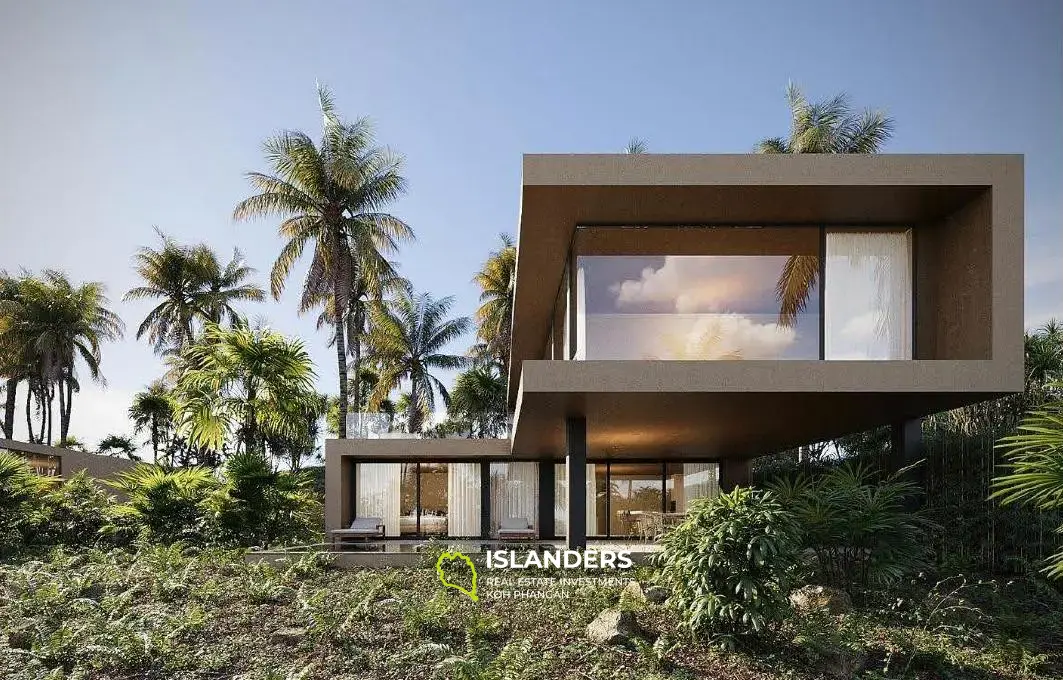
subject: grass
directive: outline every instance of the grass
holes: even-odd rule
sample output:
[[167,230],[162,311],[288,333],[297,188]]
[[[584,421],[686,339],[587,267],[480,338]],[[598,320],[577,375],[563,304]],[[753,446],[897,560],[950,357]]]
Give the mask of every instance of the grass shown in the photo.
[[[622,586],[583,586],[564,599],[470,599],[440,586],[433,569],[335,570],[314,555],[282,567],[245,563],[240,553],[210,552],[183,553],[180,548],[148,547],[136,553],[121,551],[55,552],[0,562],[0,678],[47,678],[230,678],[282,680],[308,678],[606,679],[682,678],[807,679],[827,677],[840,654],[867,658],[863,678],[1063,678],[1063,600],[1057,591],[1034,580],[1005,582],[950,579],[936,585],[915,581],[898,594],[870,597],[859,610],[841,617],[818,615],[795,618],[757,644],[734,653],[721,652],[708,642],[677,639],[671,614],[665,607],[620,599]],[[633,609],[645,635],[628,646],[599,646],[585,639],[585,626],[607,605]]]

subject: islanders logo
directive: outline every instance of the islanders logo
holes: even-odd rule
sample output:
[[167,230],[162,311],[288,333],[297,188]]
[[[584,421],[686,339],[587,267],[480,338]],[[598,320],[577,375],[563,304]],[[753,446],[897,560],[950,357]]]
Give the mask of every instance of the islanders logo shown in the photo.
[[[477,573],[476,568],[471,559],[463,553],[456,551],[448,551],[442,553],[437,560],[435,568],[438,576],[441,582],[444,587],[454,589],[464,594],[474,601],[478,601],[477,590]],[[444,569],[446,565],[451,564],[455,562],[464,563],[471,572],[471,585],[468,589],[463,586],[448,579],[448,577]]]

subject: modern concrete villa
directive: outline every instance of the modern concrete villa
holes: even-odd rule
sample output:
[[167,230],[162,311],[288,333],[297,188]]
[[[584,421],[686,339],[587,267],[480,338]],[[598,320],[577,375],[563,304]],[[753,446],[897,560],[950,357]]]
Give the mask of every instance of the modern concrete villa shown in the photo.
[[891,426],[895,466],[920,456],[920,417],[1023,389],[1023,158],[1006,155],[529,155],[524,157],[508,396],[512,422],[508,439],[417,439],[373,429],[373,417],[352,416],[350,438],[326,442],[326,527],[397,540],[441,536],[457,539],[562,541],[570,547],[650,535],[683,515],[691,502],[748,481],[753,458],[881,426]]

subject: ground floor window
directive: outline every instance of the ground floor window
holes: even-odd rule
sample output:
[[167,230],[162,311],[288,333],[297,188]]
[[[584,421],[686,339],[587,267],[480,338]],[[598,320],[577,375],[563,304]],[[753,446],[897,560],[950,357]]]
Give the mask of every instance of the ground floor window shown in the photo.
[[432,536],[471,537],[480,535],[480,465],[476,463],[359,463],[356,472],[356,516],[361,517],[380,517],[387,536]]
[[538,532],[538,464],[533,462],[495,463],[490,464],[491,528],[491,537],[498,537],[500,528],[515,536],[527,530]]
[[[719,466],[715,463],[656,463],[599,462],[587,464],[587,535],[591,537],[624,537],[656,535],[667,522],[685,514],[694,499],[719,495]],[[565,464],[555,464],[555,535],[560,536],[567,534],[567,473]]]

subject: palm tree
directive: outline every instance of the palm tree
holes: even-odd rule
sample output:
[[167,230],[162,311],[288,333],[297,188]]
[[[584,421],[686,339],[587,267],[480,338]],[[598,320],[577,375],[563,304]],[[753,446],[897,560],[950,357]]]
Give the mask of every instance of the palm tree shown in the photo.
[[[2,425],[3,438],[13,439],[14,435],[14,423],[18,384],[26,379],[25,363],[22,359],[22,348],[18,347],[15,336],[8,332],[11,320],[10,316],[4,313],[4,307],[0,306],[0,376],[4,381],[5,404]],[[8,275],[5,271],[0,271],[0,305],[5,302],[9,303],[9,311],[15,309],[18,301],[19,287],[17,279]]]
[[485,366],[478,366],[459,374],[450,395],[451,401],[448,409],[454,420],[467,424],[470,436],[478,438],[502,436],[507,428],[507,409],[506,384],[504,376],[501,372]]
[[[762,140],[756,146],[757,153],[770,154],[826,153],[841,154],[875,154],[892,135],[894,121],[882,112],[868,109],[859,114],[853,111],[844,92],[821,102],[809,103],[798,87],[791,82],[788,86],[786,95],[791,114],[791,129],[787,138],[775,137]],[[789,257],[776,284],[776,292],[780,302],[780,324],[791,325],[796,321],[796,317],[807,305],[809,297],[819,278],[819,260],[817,256],[797,255]]]
[[247,451],[265,454],[266,437],[296,437],[304,432],[307,412],[313,410],[318,394],[311,388],[315,375],[312,362],[300,341],[289,339],[269,329],[240,326],[230,329],[208,324],[202,340],[186,348],[182,355],[185,366],[173,391],[178,424],[191,445],[221,450],[231,435]]
[[[27,367],[30,391],[27,395],[27,424],[31,441],[51,443],[53,431],[53,406],[57,396],[60,415],[59,440],[67,439],[73,404],[73,394],[79,390],[76,366],[79,357],[94,381],[105,383],[100,368],[102,342],[119,340],[125,327],[119,317],[106,307],[108,303],[103,284],[92,282],[75,287],[62,272],[47,270],[39,277],[24,275],[19,279],[17,299],[0,301],[0,315],[6,319],[4,326],[5,344],[12,348],[19,362]],[[30,397],[35,399],[41,419],[41,432],[35,435],[30,414]]]
[[130,460],[135,460],[140,461],[139,457],[135,455],[137,447],[132,438],[124,435],[110,434],[103,438],[99,443],[97,447],[97,452],[101,454],[110,455],[124,455]]
[[246,280],[256,271],[246,265],[239,251],[235,250],[231,261],[223,268],[212,250],[205,243],[190,247],[180,245],[156,229],[162,243],[158,249],[142,246],[134,256],[135,269],[146,285],[131,289],[124,297],[125,301],[147,299],[162,300],[148,314],[137,330],[137,340],[146,335],[158,353],[178,353],[195,339],[198,324],[221,323],[226,316],[232,324],[241,317],[232,305],[238,300],[259,301],[265,298],[262,289]]
[[640,155],[648,152],[648,144],[640,138],[636,137],[632,137],[629,141],[624,150],[624,154],[635,155]]
[[506,234],[500,234],[502,248],[492,252],[474,279],[481,289],[480,300],[482,305],[476,310],[477,332],[477,339],[483,343],[483,351],[495,360],[504,370],[508,369],[511,337],[514,293],[516,280],[516,249],[510,236]]
[[[148,430],[153,450],[153,461],[157,464],[159,460],[159,450],[164,441],[168,441],[174,424],[174,411],[171,397],[165,385],[160,379],[149,385],[146,390],[137,393],[134,397],[128,412],[129,417],[134,424],[136,434]],[[167,460],[171,466],[173,460]]]
[[[308,244],[313,244],[313,256],[304,289],[318,295],[325,284],[331,288],[333,307],[343,318],[350,309],[350,296],[361,269],[369,269],[386,260],[385,255],[397,251],[398,241],[413,239],[413,232],[405,223],[382,210],[405,191],[405,180],[401,175],[402,159],[373,144],[372,127],[364,117],[348,124],[338,117],[330,91],[319,85],[318,100],[323,119],[322,138],[317,146],[307,134],[295,131],[282,131],[265,142],[265,153],[274,174],[248,173],[247,177],[258,193],[239,203],[233,212],[236,220],[264,217],[282,217],[279,232],[286,242],[272,269],[270,290],[276,299],[281,295],[288,275]],[[348,413],[346,319],[332,315],[339,381],[340,413]],[[340,438],[346,437],[346,418],[339,418]]]
[[371,311],[369,342],[372,360],[379,370],[379,380],[370,398],[371,406],[377,406],[405,381],[409,384],[410,397],[407,409],[407,426],[410,432],[420,433],[426,417],[435,410],[435,393],[439,392],[445,403],[449,403],[449,395],[443,383],[432,373],[432,369],[460,369],[469,362],[465,357],[446,353],[444,347],[471,329],[468,317],[447,318],[453,305],[453,296],[436,300],[426,293],[415,296],[411,289],[405,289],[391,303],[374,307]]

